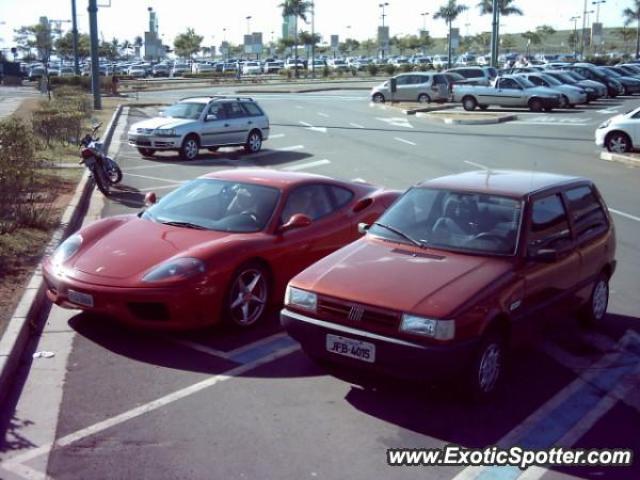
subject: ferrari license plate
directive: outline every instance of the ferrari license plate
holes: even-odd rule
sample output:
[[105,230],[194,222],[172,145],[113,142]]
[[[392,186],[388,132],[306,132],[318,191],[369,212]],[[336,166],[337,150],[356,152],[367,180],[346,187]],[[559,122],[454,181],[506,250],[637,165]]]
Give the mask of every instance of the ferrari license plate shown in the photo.
[[68,297],[69,301],[75,304],[88,307],[94,307],[94,301],[92,295],[72,290],[68,290]]
[[353,358],[370,363],[375,363],[375,346],[374,344],[331,334],[327,334],[326,339],[326,348],[329,352]]

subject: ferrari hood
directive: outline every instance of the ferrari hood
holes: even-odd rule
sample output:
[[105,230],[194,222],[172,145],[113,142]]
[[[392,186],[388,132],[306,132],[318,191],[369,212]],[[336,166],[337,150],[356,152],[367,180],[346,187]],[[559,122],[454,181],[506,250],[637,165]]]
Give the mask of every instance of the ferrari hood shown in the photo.
[[292,285],[318,293],[346,300],[419,315],[446,318],[472,296],[511,269],[511,262],[507,260],[416,248],[366,237],[351,244],[308,268],[292,280]]
[[216,241],[228,236],[228,233],[203,230],[198,230],[166,225],[132,216],[130,220],[115,224],[113,228],[94,239],[88,241],[72,259],[70,267],[74,270],[102,279],[123,279],[136,278],[151,268],[173,257],[182,254],[189,257],[190,250],[205,243]]

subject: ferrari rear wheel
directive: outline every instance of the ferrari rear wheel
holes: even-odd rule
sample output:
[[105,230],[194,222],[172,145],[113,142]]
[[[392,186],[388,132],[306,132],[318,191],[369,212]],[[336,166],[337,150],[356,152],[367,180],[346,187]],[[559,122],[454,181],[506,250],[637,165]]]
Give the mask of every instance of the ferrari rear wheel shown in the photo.
[[255,263],[251,263],[241,267],[233,278],[227,299],[225,317],[231,325],[242,328],[247,328],[252,326],[258,322],[264,315],[267,310],[269,295],[269,280],[267,270],[259,264]]

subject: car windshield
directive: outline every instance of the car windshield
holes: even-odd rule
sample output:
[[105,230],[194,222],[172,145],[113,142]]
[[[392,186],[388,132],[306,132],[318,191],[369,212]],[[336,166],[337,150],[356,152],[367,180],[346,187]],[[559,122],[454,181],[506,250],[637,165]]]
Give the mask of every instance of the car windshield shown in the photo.
[[556,86],[562,85],[562,82],[558,81],[557,79],[550,75],[544,74],[540,74],[540,77],[547,81],[550,84]]
[[496,255],[515,255],[522,210],[522,203],[516,199],[495,195],[415,187],[403,195],[369,230],[371,234],[398,242],[410,243],[408,239],[423,246],[447,250]]
[[260,185],[202,178],[188,182],[162,199],[143,213],[142,217],[159,223],[171,224],[191,228],[240,233],[250,233],[262,230],[270,219],[281,195],[278,189]]
[[551,75],[555,78],[559,79],[559,80],[569,84],[573,84],[577,83],[577,80],[571,75],[567,72],[562,72],[564,73],[559,73],[549,74]]
[[203,110],[206,104],[202,103],[185,102],[181,102],[171,106],[164,110],[164,116],[172,118],[193,119],[198,119]]
[[617,78],[621,77],[621,75],[617,72],[616,71],[606,67],[600,67],[600,71],[606,73],[608,73],[614,77]]
[[537,86],[527,79],[523,77],[517,77],[517,82],[522,86],[526,88],[534,88]]

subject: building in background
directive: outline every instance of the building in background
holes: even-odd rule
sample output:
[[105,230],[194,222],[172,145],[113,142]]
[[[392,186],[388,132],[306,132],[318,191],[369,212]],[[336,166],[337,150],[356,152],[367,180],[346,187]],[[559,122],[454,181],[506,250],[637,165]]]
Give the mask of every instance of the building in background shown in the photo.
[[294,38],[296,31],[296,23],[297,18],[293,15],[285,17],[282,26],[282,38],[285,39]]
[[144,39],[144,60],[158,60],[165,57],[165,50],[162,45],[162,41],[159,37],[158,30],[158,20],[157,13],[150,7],[148,8],[149,14],[149,31],[145,32]]

